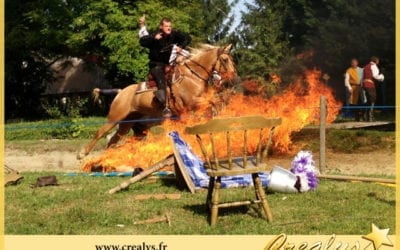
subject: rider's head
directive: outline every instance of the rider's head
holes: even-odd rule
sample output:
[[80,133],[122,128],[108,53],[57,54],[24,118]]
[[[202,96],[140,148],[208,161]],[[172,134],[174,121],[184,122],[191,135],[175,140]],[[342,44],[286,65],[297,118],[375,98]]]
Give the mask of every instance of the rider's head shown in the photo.
[[161,32],[162,32],[167,35],[170,35],[172,31],[172,24],[171,19],[165,17],[160,21],[160,25],[159,27]]

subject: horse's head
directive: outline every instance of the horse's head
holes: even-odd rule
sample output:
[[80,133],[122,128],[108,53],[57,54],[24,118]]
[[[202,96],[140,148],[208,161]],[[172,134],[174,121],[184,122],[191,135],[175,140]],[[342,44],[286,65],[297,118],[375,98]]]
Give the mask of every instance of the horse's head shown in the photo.
[[205,44],[200,46],[200,48],[191,50],[192,56],[185,61],[183,63],[192,74],[197,78],[201,79],[204,83],[211,79],[215,87],[220,90],[231,87],[237,84],[239,77],[238,78],[234,62],[230,52],[232,48],[232,45],[228,45],[224,47],[217,47]]
[[234,62],[230,52],[232,48],[232,44],[231,44],[224,47],[220,47],[218,50],[217,59],[215,63],[215,65],[213,69],[220,77],[220,81],[216,81],[216,86],[214,87],[220,88],[224,88],[231,87],[237,84],[239,80]]

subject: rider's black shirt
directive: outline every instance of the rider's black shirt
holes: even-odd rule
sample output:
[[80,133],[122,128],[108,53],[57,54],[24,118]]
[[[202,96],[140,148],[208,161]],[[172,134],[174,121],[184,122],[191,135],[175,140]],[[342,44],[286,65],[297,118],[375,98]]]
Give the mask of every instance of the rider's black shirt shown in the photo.
[[168,64],[172,49],[173,45],[175,44],[180,47],[184,48],[191,42],[191,38],[189,35],[179,31],[172,30],[171,34],[167,36],[167,35],[163,34],[159,40],[156,40],[155,37],[158,32],[153,32],[146,36],[140,37],[140,44],[144,47],[149,48],[150,52],[149,53],[150,67],[155,64],[160,63]]

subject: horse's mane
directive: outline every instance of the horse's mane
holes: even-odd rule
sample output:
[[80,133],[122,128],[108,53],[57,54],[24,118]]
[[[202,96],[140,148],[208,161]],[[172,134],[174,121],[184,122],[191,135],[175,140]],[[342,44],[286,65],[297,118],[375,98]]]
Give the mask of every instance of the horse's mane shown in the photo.
[[208,44],[201,44],[197,46],[199,47],[193,48],[191,47],[189,48],[191,56],[189,57],[194,60],[203,54],[205,52],[207,52],[214,49],[218,49],[219,47]]

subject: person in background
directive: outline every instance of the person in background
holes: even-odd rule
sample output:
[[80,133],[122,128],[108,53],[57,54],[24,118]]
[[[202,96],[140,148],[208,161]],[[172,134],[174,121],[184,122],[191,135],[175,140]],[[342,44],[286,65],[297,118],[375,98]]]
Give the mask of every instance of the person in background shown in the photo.
[[379,64],[379,60],[380,59],[375,56],[373,56],[368,64],[364,67],[363,74],[363,88],[365,91],[367,100],[367,104],[369,108],[365,110],[365,114],[364,115],[367,121],[374,121],[374,106],[376,102],[377,98],[376,85],[379,82],[383,82],[384,80],[384,75],[380,74],[379,70],[377,66]]
[[[348,99],[347,102],[349,103],[350,107],[353,106],[352,108],[360,104],[359,99],[361,92],[361,85],[363,77],[363,69],[358,66],[358,61],[355,57],[351,61],[351,66],[346,70],[344,84],[345,82],[346,91],[348,91],[348,97],[346,96]],[[360,112],[362,112],[358,109],[352,109],[356,121],[360,121]]]

